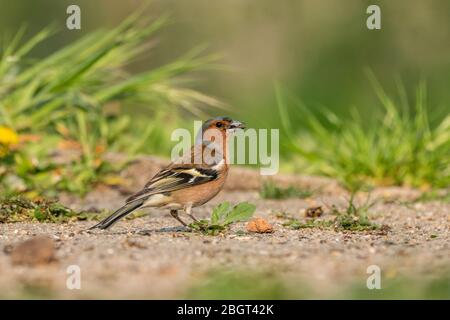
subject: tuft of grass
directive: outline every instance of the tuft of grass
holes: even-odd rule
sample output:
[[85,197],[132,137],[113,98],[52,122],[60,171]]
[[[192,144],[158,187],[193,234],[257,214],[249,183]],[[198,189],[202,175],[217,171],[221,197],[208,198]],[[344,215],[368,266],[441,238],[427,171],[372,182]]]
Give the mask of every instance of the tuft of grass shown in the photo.
[[245,221],[251,218],[257,206],[247,202],[243,202],[236,205],[232,208],[229,202],[223,202],[214,208],[209,221],[207,220],[200,220],[190,224],[189,227],[194,230],[202,233],[208,235],[216,235],[227,230],[231,224],[242,221]]
[[330,214],[335,216],[333,220],[326,220],[313,218],[308,219],[304,222],[298,220],[285,214],[280,217],[289,219],[282,225],[294,229],[312,228],[327,229],[333,229],[337,231],[343,231],[341,230],[356,232],[382,230],[387,231],[389,227],[384,225],[382,226],[371,221],[368,217],[368,212],[370,208],[374,203],[369,203],[369,197],[363,205],[359,206],[355,205],[354,198],[355,193],[352,193],[344,210],[339,210],[336,206],[332,206]]
[[[107,210],[95,211],[84,211],[78,212],[71,209],[52,199],[38,198],[32,200],[22,196],[10,196],[0,200],[0,223],[33,222],[58,223],[66,223],[70,221],[101,220],[112,213]],[[145,213],[141,211],[137,211],[128,216],[124,219],[134,219],[145,215]]]
[[72,210],[53,200],[39,199],[33,201],[22,197],[13,197],[1,200],[0,202],[0,223],[29,222],[29,221],[48,222],[58,223],[67,222],[73,220],[80,220],[95,219],[98,214],[94,213],[79,213]]
[[273,181],[265,181],[262,186],[259,192],[260,196],[264,199],[275,199],[298,198],[307,198],[313,195],[313,191],[309,190],[301,190],[293,186],[290,186],[286,188],[282,188],[277,186]]
[[205,116],[205,107],[224,107],[215,99],[190,88],[186,77],[197,71],[214,67],[217,56],[204,54],[201,48],[192,51],[169,63],[133,74],[126,71],[128,65],[150,51],[153,37],[167,22],[166,16],[150,21],[142,9],[131,15],[115,28],[92,32],[42,58],[33,59],[33,49],[39,45],[45,45],[48,38],[57,32],[53,28],[47,28],[37,33],[27,41],[22,41],[26,29],[20,29],[12,39],[4,38],[0,42],[0,127],[18,135],[18,144],[5,146],[10,140],[0,139],[0,189],[6,192],[19,192],[34,190],[40,194],[64,190],[84,195],[94,183],[102,183],[103,176],[119,171],[127,162],[112,164],[106,157],[109,152],[122,152],[131,156],[143,151],[158,153],[169,149],[171,145],[158,137],[169,132],[170,126],[178,123],[179,113]]
[[[405,185],[417,187],[447,187],[450,183],[450,114],[446,114],[436,121],[436,125],[431,124],[427,108],[426,87],[422,84],[417,88],[415,105],[412,109],[406,101],[400,108],[383,90],[380,84],[371,76],[374,87],[382,106],[380,116],[365,121],[357,109],[352,109],[349,118],[340,117],[327,108],[313,112],[278,86],[276,88],[277,100],[285,137],[284,146],[291,156],[296,155],[295,159],[302,172],[325,175],[339,179],[342,184],[352,191],[364,185]],[[288,104],[292,104],[301,114],[301,131],[294,131],[290,121],[294,115],[288,112]],[[295,110],[291,105],[290,110]]]
[[355,193],[352,193],[347,203],[347,207],[342,211],[335,206],[332,207],[332,214],[336,216],[334,223],[334,228],[338,230],[359,231],[366,231],[377,230],[383,227],[373,222],[368,218],[368,212],[371,207],[376,203],[372,202],[369,202],[370,198],[368,196],[365,203],[360,206],[355,205],[354,200]]

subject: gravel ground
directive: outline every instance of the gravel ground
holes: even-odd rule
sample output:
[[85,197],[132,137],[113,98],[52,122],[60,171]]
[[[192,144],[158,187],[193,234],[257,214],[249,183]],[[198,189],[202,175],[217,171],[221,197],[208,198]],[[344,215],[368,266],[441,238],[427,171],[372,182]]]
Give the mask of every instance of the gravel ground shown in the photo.
[[[181,230],[177,222],[164,211],[149,209],[147,216],[119,222],[111,230],[90,232],[83,231],[93,222],[77,222],[65,224],[27,223],[0,224],[0,297],[7,298],[17,297],[64,298],[179,298],[188,297],[189,288],[202,282],[211,270],[245,270],[250,273],[264,270],[281,279],[286,288],[301,285],[311,288],[311,297],[326,297],[339,298],[342,287],[356,283],[365,287],[367,266],[378,265],[382,272],[382,279],[410,278],[416,281],[430,275],[445,275],[450,269],[450,204],[437,202],[415,203],[396,201],[379,201],[370,211],[371,218],[376,222],[390,226],[389,232],[345,232],[315,228],[292,230],[282,225],[285,220],[277,216],[277,212],[283,211],[304,221],[304,209],[316,205],[329,206],[333,204],[341,206],[346,202],[342,194],[334,195],[330,194],[314,195],[310,199],[262,200],[256,191],[236,191],[226,190],[209,203],[194,212],[200,218],[207,217],[213,206],[225,200],[233,202],[249,201],[257,205],[255,216],[266,218],[274,227],[274,232],[269,234],[246,233],[245,223],[236,224],[223,236],[206,236]],[[54,261],[30,266],[13,264],[11,250],[16,244],[37,235],[47,235],[54,240],[56,248]],[[68,290],[66,286],[68,265],[79,265],[81,272],[81,290]],[[115,191],[100,190],[102,197],[97,203],[107,207],[117,207],[124,197]],[[93,198],[88,196],[84,201],[72,202],[73,207],[91,207]],[[378,194],[389,194],[392,190],[379,190]],[[326,208],[323,219],[331,218]],[[305,297],[293,294],[292,298]]]
[[[438,297],[450,298],[450,205],[449,201],[417,202],[421,191],[395,187],[374,189],[370,198],[379,200],[369,211],[372,221],[390,226],[389,232],[347,232],[317,228],[293,230],[282,225],[286,220],[278,216],[281,211],[301,220],[305,220],[304,212],[306,208],[320,205],[325,209],[323,219],[332,219],[329,208],[333,205],[343,208],[349,196],[334,180],[318,177],[279,175],[270,178],[279,186],[295,186],[301,189],[316,190],[308,199],[266,200],[260,198],[257,191],[263,180],[257,171],[234,167],[231,172],[224,190],[212,201],[194,211],[198,218],[206,218],[217,203],[227,200],[233,203],[248,201],[257,205],[255,216],[264,218],[273,225],[274,232],[266,234],[247,233],[245,223],[238,223],[222,236],[207,236],[183,230],[167,212],[149,208],[147,216],[118,222],[111,230],[90,232],[84,230],[95,222],[75,222],[63,224],[33,223],[0,224],[0,298],[189,298],[193,297],[264,298],[349,298],[345,288],[355,287],[367,296],[368,289],[366,285],[368,265],[378,265],[381,271],[383,292],[402,298],[429,297],[433,292],[410,294],[427,278],[438,278],[440,287]],[[82,199],[66,194],[60,194],[60,201],[76,210],[115,209],[122,205],[125,198],[140,187],[157,171],[167,164],[166,160],[153,157],[142,157],[122,172],[123,185],[113,188],[100,185]],[[72,265],[80,266],[81,275],[81,290],[69,290],[66,283],[69,276],[66,269]],[[226,273],[246,275],[231,284],[229,278],[216,278]],[[207,288],[203,294],[192,296],[192,288]],[[41,235],[48,237],[31,244],[23,242]],[[368,194],[359,194],[358,203],[364,202]],[[397,283],[402,279],[409,279],[406,287]]]

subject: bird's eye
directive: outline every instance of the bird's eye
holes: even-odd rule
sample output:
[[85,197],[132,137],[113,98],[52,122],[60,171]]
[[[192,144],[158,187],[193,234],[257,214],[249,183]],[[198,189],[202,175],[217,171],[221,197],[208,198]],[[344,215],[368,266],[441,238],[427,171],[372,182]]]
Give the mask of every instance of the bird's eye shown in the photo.
[[216,127],[219,128],[220,128],[224,125],[220,122],[218,122],[217,124],[216,122]]

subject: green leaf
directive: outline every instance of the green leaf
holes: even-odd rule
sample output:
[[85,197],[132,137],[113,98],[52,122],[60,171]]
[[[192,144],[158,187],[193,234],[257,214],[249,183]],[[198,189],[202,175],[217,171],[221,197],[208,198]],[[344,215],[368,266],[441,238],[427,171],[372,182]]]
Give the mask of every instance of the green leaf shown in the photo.
[[217,224],[226,216],[230,209],[230,203],[228,202],[223,202],[215,207],[211,216],[211,224]]
[[45,220],[45,216],[44,213],[43,213],[41,208],[35,208],[33,214],[34,214],[34,218],[39,221],[40,221],[40,222]]
[[253,214],[256,208],[257,207],[253,204],[247,202],[243,202],[235,206],[231,211],[226,217],[224,222],[225,224],[229,224],[240,221],[245,221],[249,219]]

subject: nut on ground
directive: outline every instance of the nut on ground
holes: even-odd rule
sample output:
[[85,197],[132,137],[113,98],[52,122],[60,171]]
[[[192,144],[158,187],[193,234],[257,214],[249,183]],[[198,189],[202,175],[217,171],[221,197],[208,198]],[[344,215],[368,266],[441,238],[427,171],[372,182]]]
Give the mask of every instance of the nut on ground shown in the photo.
[[261,218],[255,218],[253,219],[247,223],[247,231],[257,233],[269,233],[273,232],[273,228],[271,224],[268,223],[265,219]]

